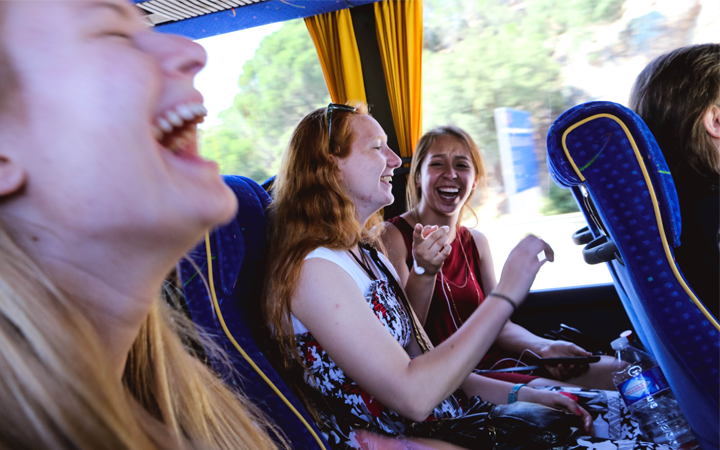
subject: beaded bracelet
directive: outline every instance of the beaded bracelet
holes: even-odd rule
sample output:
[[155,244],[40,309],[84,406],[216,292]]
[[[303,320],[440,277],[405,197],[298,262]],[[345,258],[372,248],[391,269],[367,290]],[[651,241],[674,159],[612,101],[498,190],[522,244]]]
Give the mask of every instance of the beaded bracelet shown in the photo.
[[502,294],[496,293],[497,292],[492,292],[487,296],[494,296],[501,299],[506,301],[511,305],[513,309],[513,314],[517,309],[517,307],[515,303],[508,297]]

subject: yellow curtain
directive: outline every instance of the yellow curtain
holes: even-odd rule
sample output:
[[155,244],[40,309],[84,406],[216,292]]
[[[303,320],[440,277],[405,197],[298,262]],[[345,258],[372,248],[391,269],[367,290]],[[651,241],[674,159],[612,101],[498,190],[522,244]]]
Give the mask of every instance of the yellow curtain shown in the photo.
[[316,48],[332,101],[338,103],[346,103],[352,100],[359,100],[366,103],[366,98],[361,63],[349,8],[306,18],[305,22]]
[[415,146],[421,135],[422,129],[422,93],[421,89],[423,33],[422,0],[385,0],[374,4],[378,45],[381,54],[388,93],[398,141],[400,156],[405,157],[412,156]]

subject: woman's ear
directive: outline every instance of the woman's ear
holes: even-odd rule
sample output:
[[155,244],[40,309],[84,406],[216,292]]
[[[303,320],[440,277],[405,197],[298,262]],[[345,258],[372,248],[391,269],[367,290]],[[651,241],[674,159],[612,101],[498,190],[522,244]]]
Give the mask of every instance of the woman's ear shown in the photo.
[[335,155],[330,155],[330,157],[334,163],[335,167],[334,168],[336,171],[338,179],[341,183],[345,183],[344,174],[342,168],[342,159]]
[[0,197],[8,196],[17,192],[24,186],[27,176],[27,172],[19,165],[7,157],[0,155]]
[[703,119],[703,123],[707,131],[713,139],[720,139],[720,106],[714,105],[706,112]]

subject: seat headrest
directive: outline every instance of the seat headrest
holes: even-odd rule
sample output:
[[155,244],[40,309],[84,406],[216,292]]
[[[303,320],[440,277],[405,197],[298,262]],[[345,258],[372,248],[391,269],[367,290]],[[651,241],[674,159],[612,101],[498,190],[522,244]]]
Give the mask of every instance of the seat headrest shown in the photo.
[[271,193],[271,191],[274,185],[276,179],[276,175],[273,175],[266,180],[260,184],[261,186],[266,192]]
[[[623,148],[623,154],[634,155],[637,148],[637,156],[626,160],[637,164],[637,170],[641,170],[637,157],[643,161],[657,197],[664,227],[669,241],[674,248],[680,245],[681,220],[678,199],[673,180],[663,155],[653,135],[640,117],[631,110],[619,104],[610,102],[590,102],[571,108],[555,120],[548,133],[547,143],[549,171],[554,180],[560,185],[567,188],[583,184],[586,174],[593,172],[613,173],[612,167],[618,161],[611,161],[602,151],[608,147],[614,150],[618,147]],[[588,185],[588,190],[592,191],[592,187]]]
[[[245,177],[234,175],[224,175],[224,181],[236,195],[239,205],[237,216],[226,225],[217,229],[215,233],[220,288],[225,296],[231,296],[244,260],[254,261],[262,257],[264,239],[259,238],[266,233],[265,209],[269,206],[271,199],[267,193],[255,183],[248,183]],[[257,240],[252,238],[258,236]]]

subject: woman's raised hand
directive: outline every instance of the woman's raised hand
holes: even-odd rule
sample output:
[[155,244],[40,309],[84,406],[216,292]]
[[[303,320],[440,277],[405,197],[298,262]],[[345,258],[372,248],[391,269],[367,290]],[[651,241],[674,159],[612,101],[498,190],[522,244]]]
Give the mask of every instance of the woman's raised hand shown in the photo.
[[[529,290],[541,266],[547,261],[553,262],[554,258],[554,253],[551,247],[543,240],[533,235],[529,235],[522,240],[510,253],[503,267],[500,279],[494,291],[513,299],[517,307],[523,301]],[[544,258],[539,255],[544,251]]]
[[423,268],[425,274],[435,276],[441,269],[444,261],[451,252],[451,246],[448,242],[449,238],[449,227],[445,226],[439,227],[435,225],[431,226],[424,226],[418,223],[414,227],[412,252],[416,265]]

